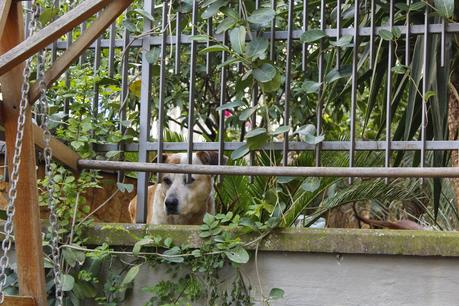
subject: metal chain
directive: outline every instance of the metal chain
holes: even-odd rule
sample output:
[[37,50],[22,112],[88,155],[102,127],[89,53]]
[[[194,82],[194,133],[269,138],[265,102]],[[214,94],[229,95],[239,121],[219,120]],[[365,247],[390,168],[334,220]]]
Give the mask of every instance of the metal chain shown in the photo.
[[[13,217],[15,213],[15,203],[17,195],[17,186],[19,178],[20,156],[21,156],[24,133],[24,129],[26,117],[26,111],[29,104],[29,99],[28,95],[30,87],[29,81],[30,75],[30,68],[31,60],[30,58],[26,60],[23,72],[23,83],[21,89],[21,99],[19,105],[19,111],[16,136],[10,181],[11,182],[8,194],[8,202],[6,211],[7,219],[4,225],[4,232],[5,236],[1,245],[3,253],[0,259],[0,304],[3,304],[4,300],[4,289],[7,277],[6,270],[9,265],[8,251],[10,250],[12,242],[13,222]],[[36,7],[32,7],[32,17],[29,23],[29,27],[32,33],[36,29],[38,17],[38,10]]]
[[43,50],[38,53],[38,71],[37,78],[39,83],[40,93],[38,114],[44,134],[44,146],[43,151],[45,163],[45,175],[48,179],[47,189],[48,197],[47,201],[50,213],[49,216],[49,220],[51,227],[51,254],[53,265],[53,272],[54,276],[56,305],[61,306],[63,303],[62,276],[60,261],[59,236],[58,232],[59,230],[58,220],[54,198],[54,186],[55,186],[52,174],[51,161],[52,163],[52,151],[50,145],[51,135],[48,124],[49,120],[48,111],[49,108],[48,101],[46,94],[46,84],[44,80],[45,52]]

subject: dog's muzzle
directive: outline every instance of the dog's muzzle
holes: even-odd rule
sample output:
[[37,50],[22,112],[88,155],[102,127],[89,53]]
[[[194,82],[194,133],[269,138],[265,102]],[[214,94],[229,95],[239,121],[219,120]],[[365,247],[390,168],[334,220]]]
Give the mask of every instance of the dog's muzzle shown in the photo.
[[178,199],[174,197],[167,197],[165,201],[166,213],[169,215],[177,215],[178,213]]

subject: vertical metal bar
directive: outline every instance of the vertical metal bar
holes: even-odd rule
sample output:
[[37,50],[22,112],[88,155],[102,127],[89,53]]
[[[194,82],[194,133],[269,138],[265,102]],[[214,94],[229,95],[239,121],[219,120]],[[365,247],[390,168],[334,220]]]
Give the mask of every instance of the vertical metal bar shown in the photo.
[[[353,39],[354,41],[352,63],[352,86],[351,99],[350,122],[350,140],[349,163],[349,167],[354,167],[355,149],[355,118],[357,94],[358,69],[357,65],[358,59],[359,35],[359,0],[355,0],[354,15],[354,35]],[[352,183],[352,177],[349,178],[349,183]]]
[[[406,26],[405,45],[405,65],[409,65],[410,63],[410,33],[411,35],[410,30],[411,32],[410,25],[411,22],[410,17],[410,10],[408,10],[406,16]],[[407,0],[406,2],[407,6],[410,6],[411,2],[411,0]]]
[[[225,121],[224,110],[220,110],[219,115],[219,152],[218,150],[219,158],[219,165],[224,165],[224,154],[225,144],[224,140],[225,128]],[[223,65],[221,69],[220,84],[220,107],[226,103],[226,90],[227,86],[226,82],[227,78],[227,68]],[[222,51],[222,64],[227,60],[227,55],[225,51]],[[224,35],[224,39],[223,44],[226,45],[227,43],[227,34],[225,31]],[[218,179],[221,184],[223,177],[221,174]]]
[[[71,98],[69,97],[64,99],[64,112],[65,116],[64,117],[64,121],[66,121],[68,119],[69,115],[69,109]],[[70,90],[71,76],[70,70],[68,68],[65,73],[65,85],[68,90]],[[68,49],[72,43],[73,38],[72,37],[72,31],[70,31],[67,35],[67,43],[66,48]]]
[[[84,65],[86,61],[86,52],[84,52],[86,51],[82,52],[79,58],[79,63],[80,65]],[[81,32],[82,34],[85,30],[86,32],[86,21],[82,22],[80,26]]]
[[[336,41],[340,41],[339,40],[341,36],[341,0],[337,0],[336,15],[336,31],[337,29]],[[336,69],[340,70],[340,57],[341,53],[340,51],[340,47],[336,47]]]
[[[275,34],[276,22],[276,18],[274,17],[271,24],[270,41],[270,60],[273,61],[274,61],[275,55]],[[276,10],[276,0],[272,0],[271,5],[273,10]]]
[[[421,157],[420,166],[421,168],[425,166],[425,153],[426,131],[427,101],[425,100],[426,94],[428,90],[429,58],[429,12],[429,6],[427,5],[425,6],[424,31],[423,60],[423,71],[422,94],[422,108],[421,131]],[[420,182],[423,182],[422,178]]]
[[[323,56],[324,48],[324,43],[323,39],[320,40],[319,53],[318,76],[318,81],[320,85],[318,96],[318,101],[316,111],[316,134],[319,135],[322,133],[322,121],[323,103],[322,99],[323,89],[324,62],[324,54]],[[320,7],[320,28],[323,32],[325,29],[325,0],[321,0]],[[321,157],[321,144],[317,144],[315,150],[315,165],[320,167],[321,161],[320,162]]]
[[[196,68],[196,41],[192,40],[190,48],[191,48],[190,77],[189,89],[188,120],[188,147],[187,152],[188,160],[188,164],[192,164],[193,146],[194,117],[195,88]],[[192,31],[191,35],[197,35],[197,17],[198,5],[197,0],[193,0],[192,19]],[[191,181],[191,174],[187,174],[187,181]]]
[[[53,42],[51,48],[51,57],[53,63],[56,59],[57,55],[57,40]],[[53,4],[55,8],[59,8],[59,0],[54,0]]]
[[[165,112],[164,105],[166,86],[165,78],[166,76],[166,64],[165,59],[167,52],[167,45],[166,41],[167,37],[168,15],[168,1],[164,1],[162,11],[162,24],[161,29],[162,35],[160,55],[160,69],[159,92],[158,107],[157,136],[158,147],[157,152],[157,162],[162,163],[163,143],[163,135]],[[159,180],[159,173],[158,178]]]
[[[294,4],[294,0],[289,0],[288,7],[288,26],[287,49],[286,63],[285,90],[284,115],[284,125],[289,125],[289,117],[290,115],[289,110],[290,90],[291,72],[292,50],[292,38],[293,24]],[[289,133],[288,131],[284,133],[283,150],[283,165],[286,166],[288,165],[288,151],[289,143],[288,139]]]
[[[96,78],[98,74],[98,71],[100,67],[101,59],[101,37],[98,37],[96,41],[95,40],[94,61],[94,77]],[[94,93],[92,105],[92,114],[94,118],[95,120],[98,114],[99,102],[99,86],[98,82],[95,82],[94,87]],[[101,14],[97,14],[98,17]]]
[[370,17],[370,27],[371,29],[369,42],[370,44],[369,68],[372,69],[374,68],[375,53],[374,49],[375,37],[375,0],[371,0]]
[[[390,167],[391,153],[391,117],[392,87],[392,71],[391,71],[393,64],[393,44],[390,39],[388,42],[388,56],[387,79],[387,85],[386,108],[386,137],[385,160],[385,167]],[[389,0],[389,28],[391,32],[393,28],[393,0]],[[386,183],[389,181],[386,177]]]
[[24,30],[25,38],[29,37],[30,33],[29,25],[31,16],[30,9],[31,11],[31,2],[27,1],[25,4],[25,9],[26,7],[25,14],[25,19],[24,23],[25,25]]
[[179,11],[177,11],[176,16],[176,29],[175,34],[176,38],[175,45],[175,69],[174,73],[179,75],[180,71],[180,62],[181,56],[180,58],[181,34],[181,29],[180,27],[182,15]]
[[[206,45],[206,47],[210,47],[212,44],[212,42],[210,38],[212,37],[213,28],[212,23],[212,17],[211,17],[207,19],[207,31],[208,39]],[[207,76],[210,76],[211,72],[211,64],[212,56],[213,52],[207,52],[206,55],[206,72]]]
[[115,49],[116,29],[116,21],[111,25],[109,35],[109,39],[110,45],[109,43],[108,63],[108,74],[111,79],[114,75],[114,67],[115,53]]
[[[126,120],[127,110],[128,89],[129,83],[128,74],[129,52],[128,48],[129,40],[129,31],[125,28],[123,31],[123,49],[122,54],[124,55],[121,61],[121,92],[120,99],[121,101],[119,113],[119,120],[120,122],[119,129],[122,135],[126,134],[125,133],[126,129],[122,122]],[[124,158],[125,145],[122,141],[117,148],[121,153],[120,159],[123,160]],[[124,171],[118,171],[117,176],[118,182],[122,182],[124,177]]]
[[[258,93],[259,95],[258,87],[256,82],[253,83],[252,92],[252,101],[251,106],[254,107],[258,104]],[[250,151],[249,156],[249,164],[250,166],[254,166],[255,162],[255,153],[254,151]],[[251,116],[251,128],[252,130],[256,128],[256,112],[254,112]],[[255,10],[259,9],[259,0],[255,0]],[[249,179],[250,183],[253,183],[254,180],[254,176],[250,176]]]
[[[308,30],[308,0],[303,0],[303,13],[302,20],[303,24],[302,28],[303,32]],[[307,71],[307,65],[308,51],[308,47],[306,43],[302,43],[302,71],[305,72]]]
[[444,17],[442,17],[441,30],[441,43],[440,41],[441,46],[440,65],[442,67],[444,67],[445,63],[445,59],[446,39],[446,22]]
[[[146,54],[151,50],[150,40],[149,42],[150,36],[145,36],[142,40],[142,57],[141,80],[140,114],[139,148],[138,156],[139,162],[147,162],[148,154],[147,147],[150,131],[150,123],[151,105],[150,101],[151,97],[151,66],[148,61]],[[145,223],[147,214],[147,200],[148,174],[144,172],[137,172],[137,199],[136,222],[141,223]],[[153,10],[154,4],[154,0],[144,0],[144,10],[151,14]],[[149,19],[145,18],[143,32],[151,31],[152,23]]]

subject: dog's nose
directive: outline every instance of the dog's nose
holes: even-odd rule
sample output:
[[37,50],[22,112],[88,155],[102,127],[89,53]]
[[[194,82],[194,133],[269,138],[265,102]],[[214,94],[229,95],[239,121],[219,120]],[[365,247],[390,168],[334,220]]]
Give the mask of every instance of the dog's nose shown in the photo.
[[167,197],[165,201],[166,210],[167,214],[178,214],[178,199],[175,197]]

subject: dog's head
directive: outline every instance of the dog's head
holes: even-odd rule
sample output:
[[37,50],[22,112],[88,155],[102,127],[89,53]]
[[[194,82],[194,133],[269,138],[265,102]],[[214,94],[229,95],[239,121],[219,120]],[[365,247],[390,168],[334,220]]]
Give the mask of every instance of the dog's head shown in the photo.
[[[213,189],[213,177],[209,175],[192,174],[191,180],[187,180],[187,174],[171,173],[161,173],[159,189],[163,196],[164,202],[164,209],[167,215],[185,215],[197,213],[207,209],[208,200],[212,193]],[[213,151],[200,151],[193,154],[193,164],[214,165],[218,165],[218,153]],[[186,164],[188,161],[186,153],[178,153],[174,154],[166,154],[162,156],[162,163],[179,164]]]

